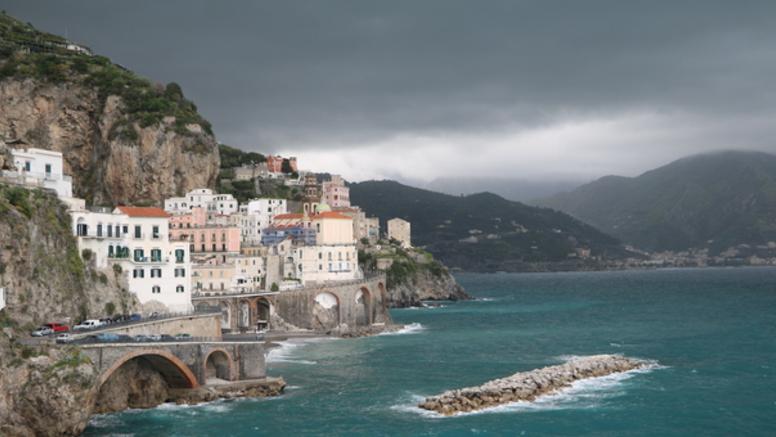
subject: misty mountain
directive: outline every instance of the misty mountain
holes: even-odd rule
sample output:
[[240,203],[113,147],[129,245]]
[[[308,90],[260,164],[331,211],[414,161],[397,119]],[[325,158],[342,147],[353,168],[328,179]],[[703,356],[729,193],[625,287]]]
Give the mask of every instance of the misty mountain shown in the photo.
[[392,181],[369,181],[350,185],[351,203],[361,206],[370,215],[379,216],[383,228],[387,219],[401,217],[411,222],[413,244],[424,247],[450,267],[473,271],[523,271],[590,268],[596,263],[591,259],[583,260],[572,255],[589,248],[593,257],[618,257],[624,252],[617,240],[563,213],[544,208],[531,207],[490,193],[483,193],[464,196],[454,196],[411,187]]
[[559,193],[570,191],[586,181],[574,180],[559,180],[541,181],[513,178],[458,178],[445,177],[435,179],[429,182],[413,182],[408,184],[429,190],[452,195],[466,195],[485,192],[491,192],[511,201],[530,202],[536,199],[549,197]]
[[677,250],[707,247],[714,253],[739,244],[761,244],[776,240],[776,156],[760,152],[739,152],[727,151],[693,156],[678,160],[634,178],[607,176],[573,190],[541,201],[542,205],[566,212],[626,242],[647,250]]

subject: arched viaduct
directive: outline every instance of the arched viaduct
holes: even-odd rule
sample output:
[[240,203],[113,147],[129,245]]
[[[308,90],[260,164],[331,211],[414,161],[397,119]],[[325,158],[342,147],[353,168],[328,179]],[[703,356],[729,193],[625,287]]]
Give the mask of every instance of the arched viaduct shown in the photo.
[[278,329],[283,327],[273,325],[286,323],[299,328],[323,332],[335,331],[342,333],[377,324],[384,324],[392,322],[388,310],[384,274],[363,280],[320,284],[299,289],[268,293],[251,293],[200,295],[192,298],[195,308],[204,309],[220,308],[222,315],[221,319],[222,329],[237,332],[253,331],[255,329]]

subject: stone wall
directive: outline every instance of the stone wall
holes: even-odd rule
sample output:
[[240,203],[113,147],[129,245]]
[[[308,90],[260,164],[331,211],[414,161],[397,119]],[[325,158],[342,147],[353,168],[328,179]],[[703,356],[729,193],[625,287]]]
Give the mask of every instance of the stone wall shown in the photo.
[[133,335],[137,335],[164,334],[173,336],[182,333],[186,333],[194,337],[221,338],[221,314],[208,314],[204,315],[183,316],[169,319],[152,320],[126,326],[122,326],[111,328],[107,328],[100,332],[110,332],[118,334]]

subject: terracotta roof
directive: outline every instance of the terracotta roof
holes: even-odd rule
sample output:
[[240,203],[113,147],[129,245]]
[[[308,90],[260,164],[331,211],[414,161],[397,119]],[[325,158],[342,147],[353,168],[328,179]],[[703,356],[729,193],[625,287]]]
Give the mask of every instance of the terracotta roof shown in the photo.
[[274,218],[276,220],[281,219],[279,220],[288,219],[301,219],[303,218],[303,214],[293,213],[286,213],[288,214],[283,214],[275,215]]
[[169,218],[171,215],[162,209],[155,207],[144,207],[122,206],[117,207],[122,213],[132,217],[138,217],[161,218]]
[[352,218],[341,213],[333,211],[326,211],[328,212],[323,212],[319,213],[314,216],[313,217],[314,220],[319,219],[327,218],[328,219],[341,219],[352,220]]

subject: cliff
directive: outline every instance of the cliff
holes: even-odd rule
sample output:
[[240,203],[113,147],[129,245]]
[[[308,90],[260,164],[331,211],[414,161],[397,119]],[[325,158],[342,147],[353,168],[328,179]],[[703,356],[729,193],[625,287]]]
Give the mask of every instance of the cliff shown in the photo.
[[383,269],[387,277],[386,285],[390,306],[396,307],[422,306],[422,301],[431,300],[465,300],[470,298],[445,266],[438,261],[429,253],[421,249],[415,248],[405,249],[392,242],[381,241],[379,245],[362,247],[359,251],[359,262],[363,271],[368,273]]
[[155,84],[111,62],[106,58],[63,49],[60,37],[43,33],[2,13],[0,20],[0,107],[0,138],[14,141],[14,147],[38,147],[62,152],[65,160],[65,172],[73,176],[75,194],[93,204],[105,205],[126,204],[161,204],[164,198],[182,194],[196,187],[215,187],[219,169],[219,151],[209,123],[198,114],[196,106],[185,98],[178,84]]
[[78,435],[86,425],[96,397],[92,386],[97,374],[90,361],[75,348],[56,349],[26,343],[29,330],[46,322],[67,321],[71,322],[87,317],[101,317],[114,312],[133,312],[138,306],[136,298],[127,291],[122,276],[113,271],[101,272],[83,264],[79,256],[66,207],[53,195],[40,190],[30,190],[0,183],[0,278],[0,287],[5,289],[7,305],[0,313],[0,389],[0,435]]

